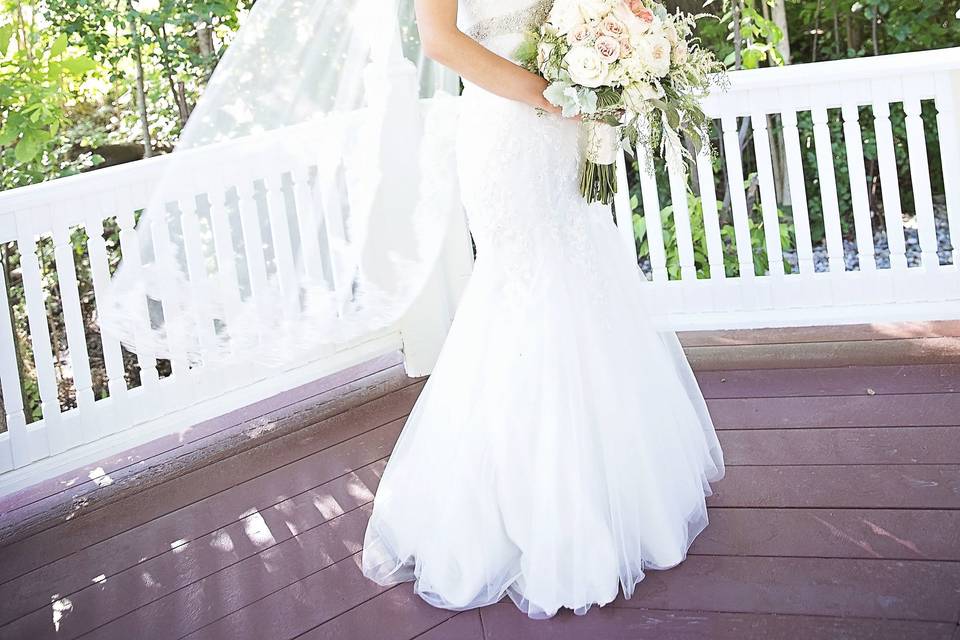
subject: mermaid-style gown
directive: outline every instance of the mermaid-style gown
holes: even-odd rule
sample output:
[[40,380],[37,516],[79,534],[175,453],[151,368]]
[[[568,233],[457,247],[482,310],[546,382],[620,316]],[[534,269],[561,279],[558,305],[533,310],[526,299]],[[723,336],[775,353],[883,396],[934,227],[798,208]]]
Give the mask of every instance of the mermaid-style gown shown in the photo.
[[[614,600],[620,587],[629,598],[646,570],[672,568],[685,558],[689,545],[708,523],[705,498],[724,473],[721,449],[701,393],[674,334],[657,332],[649,320],[650,298],[637,265],[613,225],[608,206],[585,204],[578,191],[578,125],[468,85],[461,99],[457,151],[462,198],[477,248],[477,261],[436,366],[409,417],[382,478],[366,533],[363,573],[382,585],[414,580],[416,592],[432,605],[459,610],[495,603],[507,594],[530,617],[551,617],[562,607],[581,613]],[[540,23],[551,3],[528,0],[460,0],[460,28],[497,53],[509,58],[525,28]]]

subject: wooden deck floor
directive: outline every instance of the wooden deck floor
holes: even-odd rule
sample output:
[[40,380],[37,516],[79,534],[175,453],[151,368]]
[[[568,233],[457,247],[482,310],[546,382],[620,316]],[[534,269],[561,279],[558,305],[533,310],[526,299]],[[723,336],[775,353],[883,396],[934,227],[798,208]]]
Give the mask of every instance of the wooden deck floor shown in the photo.
[[[94,482],[73,513],[0,547],[0,638],[179,639],[283,640],[293,638],[469,640],[570,639],[960,639],[960,380],[959,325],[941,338],[929,333],[856,334],[782,333],[689,334],[684,337],[724,446],[729,471],[710,501],[711,523],[682,565],[667,572],[650,572],[630,602],[620,599],[581,618],[564,613],[549,621],[529,621],[508,602],[460,614],[431,608],[416,597],[408,583],[386,590],[364,579],[358,568],[363,532],[381,471],[423,382],[415,379],[390,387],[356,407],[111,502],[96,503]],[[66,490],[55,484],[2,501],[6,517]],[[310,396],[292,403],[274,402],[262,416],[243,415],[264,424],[310,408]],[[382,376],[397,363],[383,359],[357,376]]]

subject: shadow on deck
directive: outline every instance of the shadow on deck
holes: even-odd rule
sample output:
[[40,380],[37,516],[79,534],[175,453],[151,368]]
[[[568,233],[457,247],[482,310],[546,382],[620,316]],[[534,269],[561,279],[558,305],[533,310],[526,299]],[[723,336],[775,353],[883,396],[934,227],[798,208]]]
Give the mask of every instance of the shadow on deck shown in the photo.
[[[564,613],[549,621],[528,621],[508,602],[460,614],[434,609],[417,599],[408,583],[386,590],[364,579],[357,568],[364,529],[380,473],[424,381],[406,379],[394,354],[219,420],[222,431],[246,423],[254,431],[299,422],[298,427],[172,477],[135,485],[107,500],[104,478],[64,477],[0,501],[7,523],[38,507],[71,500],[75,506],[64,517],[30,525],[0,548],[0,638],[192,638],[279,640],[293,638],[475,640],[514,639],[767,638],[959,639],[960,585],[960,328],[959,322],[892,326],[693,333],[682,336],[724,444],[728,472],[709,501],[711,521],[684,563],[669,572],[650,572],[630,601],[618,600],[581,618]],[[105,476],[136,478],[144,456],[136,453],[108,461]],[[361,402],[348,409],[335,400],[351,394]]]

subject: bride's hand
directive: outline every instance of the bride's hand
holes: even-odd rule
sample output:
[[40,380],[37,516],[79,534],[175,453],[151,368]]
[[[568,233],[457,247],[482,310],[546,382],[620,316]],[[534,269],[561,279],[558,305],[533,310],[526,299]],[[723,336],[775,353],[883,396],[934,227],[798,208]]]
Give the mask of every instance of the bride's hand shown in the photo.
[[[559,107],[549,102],[541,93],[538,98],[540,98],[534,106],[539,113],[547,113],[562,117],[562,109]],[[570,119],[578,122],[582,120],[582,116],[578,114],[569,118]]]

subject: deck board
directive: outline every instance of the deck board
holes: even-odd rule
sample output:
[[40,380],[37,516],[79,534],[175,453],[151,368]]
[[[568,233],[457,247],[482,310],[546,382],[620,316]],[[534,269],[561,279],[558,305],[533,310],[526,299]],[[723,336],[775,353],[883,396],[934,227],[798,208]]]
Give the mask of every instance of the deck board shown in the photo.
[[588,637],[606,640],[740,640],[747,638],[770,640],[935,640],[948,640],[953,632],[953,625],[946,623],[841,618],[813,616],[748,614],[710,611],[684,612],[614,607],[596,608],[583,617],[565,615],[548,624],[523,618],[507,604],[499,604],[482,611],[486,640],[583,640]]
[[[735,557],[727,556],[692,556],[670,571],[649,571],[630,600],[619,597],[612,606],[657,608],[674,610],[782,614],[918,620],[956,623],[960,590],[960,562],[900,561],[876,559]],[[922,585],[939,585],[936,589],[924,589]]]
[[924,394],[908,394],[800,397],[748,398],[708,400],[709,411],[718,429],[772,428],[948,426],[960,424],[960,393],[928,393]]
[[[294,638],[470,640],[558,638],[755,639],[822,638],[959,640],[960,580],[960,367],[948,363],[815,368],[697,371],[725,451],[728,473],[709,499],[711,524],[693,544],[688,560],[670,571],[650,571],[630,601],[620,599],[581,618],[565,612],[550,621],[530,621],[507,601],[480,610],[460,613],[429,608],[407,584],[385,589],[363,578],[357,564],[373,496],[391,450],[423,383],[416,381],[335,416],[316,415],[315,423],[110,504],[78,509],[74,518],[0,548],[0,638],[94,638],[99,640],[209,638],[286,640]],[[62,614],[55,626],[51,594]],[[296,410],[310,412],[309,399]]]
[[[190,507],[202,512],[202,501],[220,491],[225,491],[246,481],[257,481],[258,486],[266,482],[262,478],[272,471],[290,465],[275,476],[283,480],[308,485],[315,478],[311,456],[327,447],[341,444],[352,437],[404,417],[409,411],[422,385],[415,385],[367,404],[349,413],[332,417],[319,429],[271,441],[263,448],[256,448],[201,469],[126,499],[108,508],[94,511],[33,536],[0,549],[0,582],[5,582],[50,562],[136,528],[143,523],[163,521],[164,517],[177,512],[176,517],[168,517],[172,534],[183,528],[181,523],[194,521],[181,510]],[[266,493],[257,504],[269,505],[270,487],[262,487]],[[334,455],[328,455],[333,465],[342,465]],[[251,508],[254,504],[240,504],[241,510]],[[298,481],[292,478],[290,473],[301,473]],[[240,503],[248,502],[248,497],[239,496]],[[282,490],[293,491],[292,486],[285,486]]]
[[769,508],[811,507],[816,508],[869,508],[960,509],[960,465],[861,465],[857,466],[817,465],[783,466],[736,466],[728,468],[725,477],[708,500],[708,506]]
[[341,640],[345,638],[354,638],[366,640],[390,640],[397,637],[413,638],[426,633],[453,617],[456,612],[439,609],[430,606],[420,598],[406,585],[400,585],[370,599],[350,610],[312,629],[301,636],[299,640]]
[[846,367],[752,370],[705,371],[697,372],[697,378],[704,396],[711,399],[812,396],[865,395],[948,393],[960,390],[960,365],[897,365],[893,366],[854,366]]
[[60,515],[71,518],[127,493],[147,489],[146,483],[185,473],[199,459],[209,464],[235,451],[238,442],[253,446],[259,440],[291,432],[342,412],[357,404],[359,399],[372,399],[416,382],[404,376],[395,356],[388,355],[288,391],[250,406],[157,439],[135,449],[100,460],[74,471],[0,499],[0,518],[34,534],[57,524],[57,519],[49,517],[60,505],[71,504],[79,507],[66,511],[59,509]]
[[821,509],[801,508],[779,509],[712,508],[709,512],[710,524],[692,545],[690,553],[696,555],[816,557],[825,558],[869,558],[960,561],[960,510],[876,509]]
[[822,465],[907,464],[960,464],[960,426],[937,427],[843,428],[800,429],[728,430],[718,432],[727,466],[754,465],[787,465],[818,464]]

